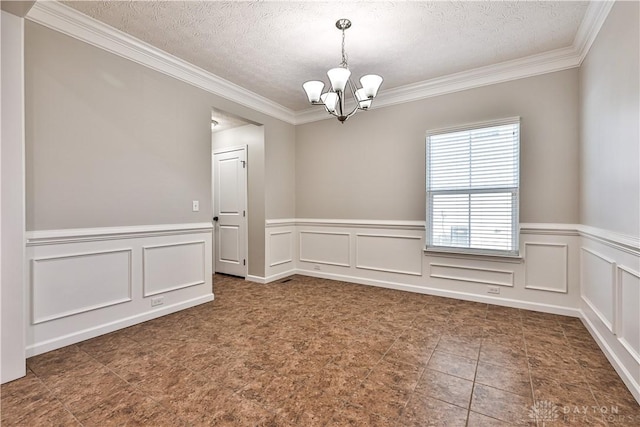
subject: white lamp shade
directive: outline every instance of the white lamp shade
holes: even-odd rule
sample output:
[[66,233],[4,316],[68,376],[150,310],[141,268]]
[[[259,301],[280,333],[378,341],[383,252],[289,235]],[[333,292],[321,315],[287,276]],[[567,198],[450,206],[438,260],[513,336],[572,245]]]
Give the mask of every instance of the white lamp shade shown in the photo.
[[328,70],[327,74],[330,80],[333,91],[338,92],[338,91],[342,92],[345,88],[349,78],[351,74],[350,70],[346,68],[339,67]]
[[369,75],[365,75],[360,78],[360,82],[364,91],[365,98],[371,99],[375,97],[384,79],[380,76],[371,74]]
[[358,102],[360,108],[365,110],[370,108],[372,102],[370,98],[369,100],[365,94],[365,93],[364,89],[357,89],[355,93],[356,98]]
[[322,101],[329,112],[335,112],[338,99],[338,97],[337,93],[333,92],[327,92],[321,96]]
[[320,81],[308,81],[303,84],[303,88],[308,98],[309,102],[313,103],[315,102],[319,102],[324,86],[324,82]]

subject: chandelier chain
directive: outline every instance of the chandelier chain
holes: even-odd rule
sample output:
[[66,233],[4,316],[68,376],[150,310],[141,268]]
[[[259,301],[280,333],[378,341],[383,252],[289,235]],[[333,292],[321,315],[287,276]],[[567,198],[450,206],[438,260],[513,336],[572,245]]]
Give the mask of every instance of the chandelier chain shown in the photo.
[[341,67],[348,68],[347,55],[345,51],[345,30],[343,27],[342,32],[342,57]]

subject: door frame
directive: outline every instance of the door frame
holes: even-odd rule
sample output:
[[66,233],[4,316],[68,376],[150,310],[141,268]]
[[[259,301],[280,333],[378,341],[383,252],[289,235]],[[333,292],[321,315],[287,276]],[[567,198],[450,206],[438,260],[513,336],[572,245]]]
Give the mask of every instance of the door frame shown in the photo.
[[214,183],[215,163],[215,155],[240,150],[244,151],[245,156],[246,167],[243,168],[245,177],[245,188],[244,203],[246,215],[242,218],[242,225],[244,228],[244,259],[246,259],[246,265],[244,265],[244,273],[245,281],[248,276],[249,264],[250,262],[248,248],[248,237],[249,233],[248,224],[248,220],[250,213],[248,206],[248,191],[249,187],[248,172],[249,167],[248,154],[248,145],[240,145],[236,146],[231,146],[222,148],[212,149],[211,158],[211,166],[212,214],[211,221],[213,225],[212,232],[212,256],[211,260],[212,264],[212,271],[215,275],[215,264],[216,254],[215,250],[216,246],[216,222],[212,220],[215,215],[215,187]]

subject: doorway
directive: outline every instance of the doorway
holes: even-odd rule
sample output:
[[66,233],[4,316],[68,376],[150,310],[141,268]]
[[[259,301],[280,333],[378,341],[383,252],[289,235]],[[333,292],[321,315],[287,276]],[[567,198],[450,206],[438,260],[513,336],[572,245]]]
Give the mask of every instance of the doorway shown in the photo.
[[245,278],[247,274],[247,263],[246,259],[247,245],[247,146],[240,146],[213,150],[212,175],[214,235],[214,272],[228,274]]

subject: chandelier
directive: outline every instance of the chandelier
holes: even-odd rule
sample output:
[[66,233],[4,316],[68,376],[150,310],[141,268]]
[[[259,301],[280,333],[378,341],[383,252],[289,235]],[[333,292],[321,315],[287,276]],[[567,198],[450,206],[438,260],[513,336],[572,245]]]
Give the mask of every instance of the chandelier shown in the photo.
[[[303,84],[303,88],[311,105],[323,105],[327,112],[334,116],[342,123],[359,110],[368,110],[383,81],[381,76],[373,74],[364,75],[360,79],[361,88],[357,87],[350,78],[351,72],[348,67],[347,58],[345,51],[345,30],[351,27],[351,21],[347,19],[339,19],[335,25],[342,33],[342,60],[339,67],[330,69],[327,73],[330,83],[330,89],[323,94],[324,82],[318,80],[308,81]],[[355,105],[351,111],[347,112],[345,106],[347,94],[354,98]]]

